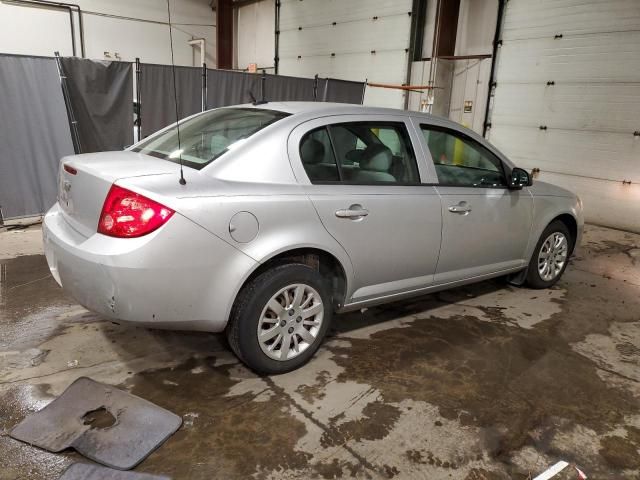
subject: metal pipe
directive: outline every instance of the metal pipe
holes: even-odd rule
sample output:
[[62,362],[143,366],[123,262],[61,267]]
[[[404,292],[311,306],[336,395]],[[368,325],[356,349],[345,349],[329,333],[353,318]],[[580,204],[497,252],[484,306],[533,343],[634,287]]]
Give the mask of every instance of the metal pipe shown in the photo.
[[192,46],[195,45],[199,45],[200,51],[200,65],[204,64],[206,59],[205,50],[205,39],[203,38],[196,38],[198,39],[193,39],[188,41],[188,44]]
[[418,90],[442,88],[443,87],[436,87],[428,85],[405,85],[389,84],[381,83],[367,82],[367,85],[373,87],[392,89],[411,91]]
[[[450,56],[444,55],[436,57],[439,59],[452,60],[466,60],[481,59],[479,60],[491,58],[493,56],[490,54],[476,54],[474,55],[452,55]],[[426,57],[421,59],[423,61],[430,61],[431,59],[430,57]]]
[[365,81],[363,84],[361,100],[361,105],[365,104],[364,103],[365,96],[366,90],[366,88],[368,84],[368,79],[365,79]]
[[490,119],[492,94],[495,88],[495,75],[498,51],[501,41],[502,30],[506,5],[506,0],[499,0],[496,26],[496,30],[494,35],[493,46],[492,60],[489,79],[489,85],[485,110],[485,118],[483,124],[483,137],[486,137],[488,130],[491,125]]
[[77,126],[77,121],[74,115],[69,92],[66,82],[66,78],[60,57],[59,52],[54,52],[54,53],[62,89],[69,122],[72,139],[72,143],[74,147],[74,153],[78,154],[82,153],[82,149]]
[[280,25],[280,0],[275,0],[275,36],[274,59],[274,73],[277,75],[279,72],[279,47]]
[[69,6],[68,9],[70,20],[71,35],[72,49],[72,53],[75,58],[76,55],[76,47],[75,32],[75,28],[72,9]]
[[81,52],[81,56],[82,58],[86,58],[85,51],[84,32],[83,19],[83,13],[79,6],[77,11],[78,13],[79,24],[80,42]]
[[318,74],[315,74],[314,78],[313,91],[313,97],[314,101],[317,101],[318,83]]
[[208,97],[207,82],[207,67],[205,62],[203,62],[202,65],[202,74],[201,78],[202,82],[202,102],[201,106],[203,112],[207,110],[207,101]]
[[141,87],[140,83],[141,79],[141,66],[140,59],[136,57],[135,62],[135,68],[136,90],[137,114],[137,123],[136,127],[137,131],[137,141],[142,140],[141,123],[142,123],[141,108]]

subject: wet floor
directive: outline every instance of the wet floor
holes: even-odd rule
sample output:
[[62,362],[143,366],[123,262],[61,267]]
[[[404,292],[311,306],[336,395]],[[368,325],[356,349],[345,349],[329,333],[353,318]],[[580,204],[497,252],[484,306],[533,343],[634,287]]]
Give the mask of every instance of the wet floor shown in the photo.
[[[512,287],[498,280],[336,317],[331,336],[311,363],[296,372],[276,377],[257,377],[236,361],[220,336],[130,328],[110,323],[76,305],[55,284],[37,247],[19,251],[30,255],[15,256],[1,248],[0,315],[0,478],[57,479],[67,465],[83,459],[76,453],[51,454],[10,439],[6,433],[28,413],[40,409],[81,375],[116,385],[183,416],[184,426],[135,470],[181,479],[322,478],[528,479],[561,459],[578,465],[591,478],[638,479],[640,472],[640,235],[587,226],[583,247],[556,288],[536,291]],[[24,235],[21,245],[39,241],[38,232],[0,233],[0,245],[7,235]]]

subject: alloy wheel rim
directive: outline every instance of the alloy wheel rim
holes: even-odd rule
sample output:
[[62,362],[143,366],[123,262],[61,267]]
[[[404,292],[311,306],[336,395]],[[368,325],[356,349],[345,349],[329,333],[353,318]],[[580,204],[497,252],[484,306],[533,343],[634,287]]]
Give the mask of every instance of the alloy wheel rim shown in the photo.
[[257,334],[259,344],[262,350],[269,358],[280,361],[290,360],[298,356],[313,344],[316,340],[323,322],[324,306],[320,295],[317,290],[306,284],[291,284],[281,289],[271,297],[263,309],[258,323]]
[[541,278],[545,281],[550,281],[555,279],[561,272],[566,262],[568,253],[568,242],[566,236],[560,232],[554,232],[546,238],[541,247],[538,257],[538,271]]

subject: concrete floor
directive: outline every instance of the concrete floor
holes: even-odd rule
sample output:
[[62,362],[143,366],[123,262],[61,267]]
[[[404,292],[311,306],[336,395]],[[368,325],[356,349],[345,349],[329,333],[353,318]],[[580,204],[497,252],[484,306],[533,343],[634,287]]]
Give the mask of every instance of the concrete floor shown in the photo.
[[[526,479],[561,459],[578,464],[590,478],[638,479],[640,470],[640,236],[591,226],[587,228],[583,247],[555,289],[538,291],[511,287],[497,280],[335,318],[335,330],[310,364],[292,374],[259,379],[236,361],[219,336],[125,328],[99,318],[65,296],[50,276],[41,249],[39,229],[0,233],[0,478],[56,479],[68,464],[83,459],[77,453],[51,454],[13,440],[6,433],[28,413],[42,408],[78,377],[86,376],[121,387],[184,416],[184,426],[136,470],[171,475],[174,479],[331,478]],[[575,471],[560,478],[576,478]]]

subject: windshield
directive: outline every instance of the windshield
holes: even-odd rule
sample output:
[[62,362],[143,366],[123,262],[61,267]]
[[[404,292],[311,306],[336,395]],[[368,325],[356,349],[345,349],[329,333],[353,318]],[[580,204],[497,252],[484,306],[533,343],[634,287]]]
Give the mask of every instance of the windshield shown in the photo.
[[269,125],[289,115],[288,113],[270,110],[247,108],[223,108],[206,112],[186,121],[181,121],[179,125],[180,143],[179,147],[177,130],[175,126],[161,134],[142,141],[131,149],[134,151],[179,163],[181,154],[183,164],[196,169],[201,169],[228,151],[239,145],[252,135]]

